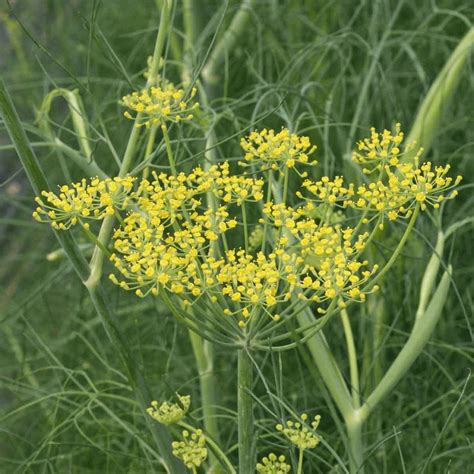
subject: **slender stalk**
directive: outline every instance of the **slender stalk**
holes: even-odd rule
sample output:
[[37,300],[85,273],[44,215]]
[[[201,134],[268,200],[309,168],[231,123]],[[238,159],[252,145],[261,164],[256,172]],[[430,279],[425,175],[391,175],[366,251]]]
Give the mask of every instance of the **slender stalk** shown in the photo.
[[254,438],[253,433],[254,429],[253,410],[253,401],[250,392],[252,388],[253,376],[253,371],[252,362],[246,348],[238,351],[238,432],[239,454],[239,474],[248,474],[254,472],[255,465],[254,460],[253,446]]
[[[266,203],[269,203],[271,200],[272,187],[273,179],[273,171],[270,169],[268,173],[268,187],[267,192]],[[266,251],[265,250],[267,240],[268,218],[269,217],[265,216],[264,219],[263,237],[262,248],[262,252]]]
[[358,369],[357,354],[352,329],[347,311],[343,309],[340,314],[346,341],[349,363],[351,387],[352,401],[354,408],[359,408],[360,404],[360,395],[359,374]]
[[382,269],[372,281],[370,286],[373,287],[376,283],[380,281],[383,276],[385,275],[395,262],[402,250],[413,228],[419,213],[420,207],[418,203],[417,204],[407,227],[402,237],[395,250],[392,254],[389,260]]
[[173,154],[167,126],[164,123],[161,127],[163,134],[168,159],[171,171],[174,177],[177,175],[177,171],[175,163]]
[[[181,47],[180,40],[176,32],[170,26],[169,31],[169,39],[170,51],[171,55],[176,61],[180,61],[182,58],[182,51]],[[169,0],[155,0],[160,13],[163,9],[163,4]]]
[[207,95],[210,101],[217,95],[217,90],[221,80],[221,73],[226,56],[233,48],[244,31],[250,17],[250,13],[257,0],[243,0],[240,4],[239,9],[233,18],[230,24],[221,38],[215,45],[212,50],[207,61],[202,70],[202,76]]
[[299,450],[298,463],[297,470],[297,474],[303,474],[303,466],[304,450],[302,449]]
[[246,208],[245,202],[242,202],[241,208],[242,210],[242,216],[244,232],[244,244],[246,252],[248,252],[249,246],[248,226]]
[[[152,154],[158,128],[158,127],[155,123],[150,129],[146,147],[145,152],[145,161],[148,161],[150,157]],[[142,175],[142,179],[147,179],[149,175],[150,163],[148,163],[144,169]]]

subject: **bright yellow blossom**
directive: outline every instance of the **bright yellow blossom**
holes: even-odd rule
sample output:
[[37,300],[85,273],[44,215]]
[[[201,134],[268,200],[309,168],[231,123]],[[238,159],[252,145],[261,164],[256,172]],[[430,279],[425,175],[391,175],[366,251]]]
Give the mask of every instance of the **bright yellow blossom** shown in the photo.
[[308,137],[304,136],[300,136],[292,133],[286,128],[282,128],[280,132],[276,132],[271,129],[264,129],[259,132],[254,131],[247,137],[241,139],[241,146],[245,153],[244,159],[249,162],[254,161],[258,164],[261,170],[270,169],[276,171],[278,170],[284,174],[288,168],[294,168],[296,164],[311,165],[317,165],[316,160],[310,160],[309,156],[316,150],[316,146],[312,146]]
[[199,103],[192,101],[197,92],[196,88],[193,88],[188,95],[184,89],[177,88],[169,82],[163,87],[158,87],[152,86],[149,90],[144,89],[139,92],[134,92],[122,98],[122,105],[135,112],[137,115],[133,116],[127,111],[124,112],[124,117],[135,120],[139,113],[139,119],[136,124],[137,127],[145,126],[149,127],[153,124],[163,124],[168,121],[173,122],[177,122],[185,120],[192,120],[194,116],[192,112],[199,107]]
[[34,218],[40,222],[50,222],[53,228],[65,230],[76,224],[81,220],[95,219],[100,220],[108,215],[112,215],[117,211],[122,211],[128,207],[130,195],[135,178],[129,176],[122,178],[116,177],[103,179],[93,178],[89,181],[85,179],[73,184],[60,186],[58,193],[43,191],[40,197],[36,197],[36,201],[39,205],[33,214]]

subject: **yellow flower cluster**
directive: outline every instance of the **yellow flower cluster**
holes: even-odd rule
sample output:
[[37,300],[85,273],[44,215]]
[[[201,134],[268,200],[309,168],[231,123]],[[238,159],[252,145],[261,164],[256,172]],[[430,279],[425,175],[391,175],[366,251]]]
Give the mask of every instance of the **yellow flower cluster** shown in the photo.
[[[377,270],[377,264],[370,267],[361,256],[370,235],[360,224],[355,229],[343,226],[342,221],[346,215],[361,213],[361,225],[368,224],[372,218],[387,218],[391,220],[411,215],[416,205],[423,210],[429,205],[437,208],[443,200],[453,198],[461,178],[448,177],[449,166],[434,166],[429,162],[418,164],[419,154],[405,164],[400,158],[403,135],[398,124],[395,133],[372,131],[371,137],[360,142],[353,159],[371,171],[378,169],[377,180],[363,185],[346,184],[341,176],[303,181],[302,187],[311,196],[295,195],[304,202],[292,207],[284,203],[264,202],[264,194],[272,190],[271,183],[245,175],[234,175],[228,162],[213,165],[207,170],[197,167],[187,173],[181,172],[173,176],[152,172],[152,178],[137,181],[132,177],[82,180],[69,186],[61,186],[58,193],[44,192],[36,200],[39,205],[33,215],[39,222],[49,222],[55,229],[68,229],[79,222],[89,234],[86,219],[98,220],[115,213],[121,222],[113,234],[111,260],[118,271],[109,278],[123,289],[134,291],[140,297],[166,292],[180,297],[185,305],[194,304],[199,308],[211,308],[213,313],[232,316],[242,328],[250,319],[265,314],[275,321],[293,295],[303,300],[304,304],[317,303],[320,314],[333,303],[343,308],[347,301],[363,302],[369,292],[378,290],[376,286],[370,289],[370,280]],[[308,157],[314,150],[307,137],[300,137],[283,128],[280,132],[265,129],[241,139],[246,161],[260,160],[261,169],[278,171],[283,174],[298,164],[313,164]],[[180,105],[184,92],[167,83],[164,89],[154,88],[128,99],[146,120],[178,120],[174,107],[187,110]],[[245,202],[257,203],[250,211],[251,219],[262,209],[261,217],[249,239],[247,226],[245,248],[228,246],[234,239],[238,222],[233,212]],[[155,417],[172,417],[173,406],[153,403],[150,414]],[[210,209],[202,203],[211,194],[217,204]],[[159,102],[165,90],[170,103]],[[242,222],[248,225],[243,207]]]
[[158,401],[152,401],[151,406],[147,409],[147,413],[154,419],[162,424],[169,425],[179,422],[186,414],[189,408],[191,399],[189,395],[183,396],[178,395],[178,403],[174,403],[164,402],[160,404]]
[[379,214],[386,214],[390,220],[394,220],[401,216],[409,217],[416,204],[420,203],[421,210],[426,210],[428,204],[437,209],[444,199],[452,199],[458,194],[456,190],[451,190],[461,182],[462,178],[460,175],[456,179],[446,176],[451,166],[437,166],[433,168],[431,162],[426,162],[417,167],[412,163],[397,164],[394,172],[386,166],[386,182],[379,180],[366,185],[358,186],[355,199],[348,204],[355,208]]
[[[145,199],[140,199],[142,206],[138,212],[133,212],[126,217],[122,226],[114,232],[114,248],[116,252],[110,257],[118,270],[125,278],[120,283],[112,273],[109,278],[115,283],[128,290],[134,290],[138,296],[142,297],[150,293],[157,296],[161,287],[173,293],[183,295],[183,297],[197,297],[214,282],[202,278],[201,259],[208,253],[210,242],[217,240],[217,236],[236,226],[236,219],[227,219],[228,213],[225,208],[218,209],[215,213],[210,209],[202,213],[194,212],[185,216],[176,209],[167,209],[165,205],[147,199],[148,206],[143,205]],[[179,222],[179,228],[173,225]],[[208,260],[213,260],[209,255]]]
[[[241,249],[237,251],[231,250],[226,252],[225,259],[209,263],[205,262],[202,266],[203,272],[207,278],[218,283],[212,290],[217,301],[218,295],[223,295],[226,299],[226,305],[225,314],[237,316],[242,327],[253,314],[253,309],[262,308],[273,320],[278,320],[280,316],[269,311],[278,304],[290,300],[291,294],[284,287],[285,273],[293,271],[293,265],[285,265],[290,256],[277,250],[266,257],[261,251],[254,256]],[[214,276],[212,266],[216,266]],[[277,261],[277,255],[281,259]]]
[[[398,166],[398,174],[395,172],[388,172],[389,181],[392,189],[396,192],[409,196],[411,201],[410,207],[414,205],[413,201],[421,203],[421,209],[425,211],[428,203],[435,208],[439,208],[439,203],[446,199],[451,199],[457,196],[458,190],[451,190],[462,181],[462,176],[457,176],[454,181],[453,178],[446,176],[450,169],[450,165],[433,167],[431,162],[426,162],[417,167],[414,166],[410,163]],[[451,193],[447,194],[448,190]]]
[[126,209],[129,203],[129,195],[132,189],[135,178],[129,176],[122,178],[117,177],[104,179],[94,178],[89,181],[85,179],[71,185],[64,185],[59,187],[59,193],[43,191],[40,197],[35,197],[38,206],[32,216],[39,222],[49,222],[56,229],[66,230],[80,221],[91,219],[99,220],[118,211]]
[[[302,187],[309,191],[314,197],[308,199],[310,205],[309,210],[312,209],[313,203],[324,204],[331,206],[337,205],[341,207],[346,207],[350,203],[350,199],[354,194],[354,186],[351,182],[348,186],[344,186],[344,179],[340,176],[336,176],[334,180],[330,180],[326,175],[316,182],[308,179],[302,183]],[[296,194],[298,198],[304,198],[299,190]]]
[[329,225],[318,223],[313,218],[302,218],[304,208],[296,211],[281,204],[267,203],[264,207],[263,212],[275,227],[283,229],[284,236],[279,244],[289,246],[290,235],[293,243],[291,247],[297,256],[295,262],[299,270],[287,276],[289,283],[303,291],[298,293],[298,298],[306,298],[316,302],[321,302],[338,298],[340,303],[343,307],[343,299],[358,301],[364,301],[367,293],[362,287],[377,270],[377,264],[370,270],[363,270],[368,264],[367,260],[358,261],[358,256],[364,248],[368,233],[359,234],[354,240],[354,228],[343,228],[339,225]]
[[[369,173],[376,169],[380,170],[386,165],[396,166],[399,162],[402,153],[401,148],[401,144],[404,138],[404,134],[401,130],[401,124],[397,122],[394,133],[386,129],[381,133],[377,132],[373,126],[371,129],[371,136],[362,140],[357,143],[357,150],[353,152],[352,158],[356,163],[367,166],[363,171]],[[414,145],[405,146],[405,152],[410,150]]]
[[257,463],[256,467],[257,473],[262,474],[288,474],[291,470],[291,466],[285,462],[286,460],[285,456],[283,455],[278,456],[273,453],[269,453],[268,457],[263,457],[260,463]]
[[[320,437],[313,432],[318,428],[321,418],[318,414],[311,423],[312,430],[300,422],[294,422],[290,420],[286,422],[286,427],[281,424],[276,425],[276,429],[281,433],[293,444],[300,450],[311,449],[315,448],[320,442]],[[308,419],[308,414],[302,414],[300,419],[305,423]]]
[[255,131],[248,136],[241,139],[241,146],[245,153],[244,157],[247,162],[255,161],[264,163],[260,163],[260,170],[270,169],[285,174],[288,168],[294,168],[297,164],[312,165],[317,165],[317,160],[310,160],[309,156],[316,150],[316,146],[312,146],[308,137],[292,134],[287,128],[283,128],[279,133],[271,129],[264,129],[259,132]]
[[225,203],[235,203],[240,206],[244,201],[260,201],[263,197],[262,189],[264,184],[264,179],[255,179],[245,176],[241,176],[230,174],[229,163],[226,161],[220,164],[212,165],[206,172],[200,168],[194,169],[189,179],[190,184],[196,183],[197,189],[200,193],[211,192]]
[[[353,153],[353,160],[359,164],[369,167],[362,170],[368,174],[375,170],[379,171],[378,179],[370,183],[358,186],[353,198],[344,204],[353,208],[383,217],[387,216],[389,220],[394,220],[400,217],[409,217],[412,213],[414,207],[418,204],[421,210],[425,210],[429,204],[436,209],[443,200],[452,198],[457,195],[457,191],[450,191],[462,181],[459,175],[455,180],[447,176],[450,166],[434,166],[429,162],[418,164],[424,149],[414,150],[415,143],[406,145],[402,151],[403,134],[400,130],[400,124],[397,123],[393,135],[388,129],[379,134],[373,127],[371,131],[371,137],[358,142],[358,150]],[[403,160],[403,156],[407,151],[415,152],[413,157]]]
[[[196,88],[192,88],[188,97],[184,89],[177,88],[171,83],[167,83],[162,87],[156,87],[152,86],[149,90],[144,89],[139,92],[134,92],[122,98],[121,104],[140,115],[136,125],[138,127],[144,126],[149,127],[153,124],[163,124],[168,121],[173,122],[179,122],[183,120],[192,120],[194,116],[192,112],[199,107],[199,102],[191,102],[197,92]],[[124,117],[135,120],[138,116],[132,116],[129,111],[124,111]]]
[[173,455],[182,460],[186,467],[190,469],[194,469],[200,466],[207,457],[208,453],[206,446],[206,440],[201,430],[197,430],[190,434],[187,430],[182,432],[183,440],[181,441],[173,441],[172,443]]

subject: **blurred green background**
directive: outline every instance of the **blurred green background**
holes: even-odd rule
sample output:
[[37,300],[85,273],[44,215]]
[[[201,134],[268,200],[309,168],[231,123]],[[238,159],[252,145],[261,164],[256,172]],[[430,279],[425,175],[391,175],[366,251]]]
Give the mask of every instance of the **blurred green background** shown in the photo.
[[[221,67],[219,92],[211,105],[221,118],[217,131],[220,157],[239,157],[238,137],[254,126],[288,126],[311,136],[312,142],[318,144],[318,173],[336,174],[352,172],[347,160],[355,140],[365,135],[370,126],[389,127],[399,120],[407,134],[425,94],[448,58],[474,21],[474,3],[460,0],[375,1],[257,0],[246,31]],[[149,441],[141,414],[137,412],[121,366],[78,279],[61,255],[49,262],[45,257],[58,248],[50,229],[32,221],[33,194],[0,121],[0,444],[0,473],[138,473],[159,472],[142,447]],[[34,121],[44,96],[56,86],[79,90],[92,127],[95,160],[107,171],[113,173],[116,165],[103,137],[108,136],[121,156],[131,124],[122,117],[118,98],[142,84],[147,57],[152,51],[160,14],[155,0],[13,0],[9,3],[2,1],[0,5],[0,70],[51,183],[64,183],[69,172],[75,179],[83,174],[43,144]],[[454,267],[454,284],[435,336],[407,376],[370,422],[368,473],[474,473],[472,385],[468,381],[474,355],[472,326],[474,249],[471,223],[458,228],[449,241],[444,257]],[[152,387],[165,394],[180,391],[199,398],[197,377],[187,333],[154,300],[138,300],[111,287],[110,291],[135,354],[139,355]],[[474,165],[473,65],[471,53],[450,104],[444,109],[441,124],[428,156],[435,163],[451,162],[454,174],[464,175],[462,194],[443,211],[443,228],[474,217],[472,188]],[[382,290],[384,319],[382,345],[376,349],[388,363],[396,355],[412,325],[421,277],[436,237],[433,225],[426,216]],[[322,413],[321,434],[336,453],[344,454],[344,445],[316,374],[310,374],[302,362],[303,353],[294,352],[281,365],[277,356],[261,358],[262,371],[277,376],[268,383],[290,406]],[[223,34],[240,2],[202,1],[203,32],[189,54],[194,72],[199,71],[216,34]],[[220,414],[227,448],[234,444],[237,429],[231,417],[234,404],[234,386],[223,389]],[[58,136],[71,147],[76,144],[65,102],[56,101],[50,117]],[[188,130],[180,158],[193,164],[202,160],[203,143],[199,128]],[[343,472],[329,451],[321,448],[309,459],[307,473]],[[355,330],[361,348],[367,343],[365,333],[375,330],[368,309],[362,307]],[[235,368],[235,359],[219,349],[217,356],[217,377],[227,385],[226,372]],[[178,82],[180,69],[170,45],[167,77]],[[173,31],[179,40],[183,26],[181,2],[176,2]],[[336,353],[344,351],[343,337],[337,327],[328,331]],[[376,376],[370,366],[363,381],[367,390]],[[270,403],[263,387],[258,388],[261,403]],[[390,240],[378,242],[382,252],[391,246]],[[265,432],[265,411],[259,409],[262,427]],[[198,409],[191,414],[199,421]]]

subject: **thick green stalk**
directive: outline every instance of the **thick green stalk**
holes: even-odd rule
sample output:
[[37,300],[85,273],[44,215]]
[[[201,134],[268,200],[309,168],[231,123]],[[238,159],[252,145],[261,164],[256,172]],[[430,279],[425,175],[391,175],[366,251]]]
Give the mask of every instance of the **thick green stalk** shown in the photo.
[[[210,342],[205,340],[191,330],[189,330],[189,334],[195,358],[199,376],[203,415],[204,431],[209,434],[218,446],[220,443],[220,435],[215,411],[216,403],[216,381],[213,370],[214,358],[213,346]],[[221,466],[217,462],[217,460],[211,452],[210,457],[211,472],[216,474],[222,472]]]
[[[176,31],[172,30],[170,26],[169,31],[169,42],[171,55],[176,61],[180,61],[182,58],[182,53],[181,46],[178,35],[177,36]],[[157,7],[160,12],[163,10],[164,2],[169,0],[156,0]]]
[[[116,320],[105,297],[105,292],[99,282],[94,289],[89,289],[89,293],[106,331],[124,364],[126,368],[130,384],[134,390],[140,403],[143,413],[151,398],[142,374],[131,353],[127,341],[120,331]],[[0,110],[4,123],[34,191],[38,194],[43,190],[49,190],[48,183],[28,140],[4,83],[0,79]],[[66,231],[54,231],[56,237],[80,279],[85,282],[89,275],[89,267],[70,233]],[[146,418],[155,439],[160,453],[166,465],[174,472],[178,473],[185,472],[184,467],[171,453],[171,438],[167,429],[163,426],[156,423],[151,424],[151,419]]]
[[[319,331],[312,337],[306,343],[314,362],[320,373],[322,378],[336,405],[345,419],[350,415],[352,408],[351,396],[349,392],[346,384],[338,366],[333,356],[322,331]],[[298,314],[297,317],[300,326],[306,326],[315,320],[310,309],[306,310]]]
[[[426,150],[430,147],[435,137],[438,132],[443,113],[450,101],[455,91],[461,77],[464,66],[468,60],[469,54],[474,45],[474,28],[471,28],[464,37],[453,52],[433,83],[428,92],[419,109],[409,134],[405,143],[411,143],[415,141],[418,145]],[[411,158],[418,148],[418,147],[411,153],[407,153],[403,158],[407,160]]]
[[209,102],[217,95],[216,92],[219,86],[222,77],[221,73],[226,56],[233,48],[237,42],[240,36],[244,31],[250,17],[250,13],[257,0],[243,0],[240,5],[239,9],[233,18],[229,26],[219,41],[215,45],[212,50],[207,61],[202,70],[202,76]]
[[362,431],[364,420],[359,415],[359,413],[356,409],[345,421],[348,441],[349,467],[351,474],[364,474],[363,459],[364,461],[364,449]]
[[432,334],[441,315],[447,296],[449,289],[451,277],[451,267],[444,274],[423,316],[420,318],[402,349],[378,385],[370,395],[359,411],[361,417],[364,421],[383,398],[392,391],[392,390],[409,369],[423,350]]
[[253,378],[253,372],[252,361],[245,347],[238,352],[238,432],[239,454],[239,474],[248,474],[253,473],[255,468],[254,455],[254,436],[253,401],[250,393],[252,388]]
[[416,312],[415,327],[425,312],[435,281],[441,262],[441,256],[443,252],[445,239],[444,233],[440,230],[438,236],[436,246],[425,271],[422,281],[420,291],[419,304]]
[[52,101],[58,97],[63,97],[67,103],[71,116],[74,129],[79,146],[83,154],[83,159],[87,160],[91,160],[92,150],[89,141],[88,124],[87,122],[83,105],[79,92],[77,89],[71,91],[63,88],[57,88],[48,93],[44,99],[37,115],[37,121],[41,129],[46,129],[48,122]]
[[297,470],[297,474],[303,474],[303,468],[304,450],[302,449],[299,450],[298,463]]

